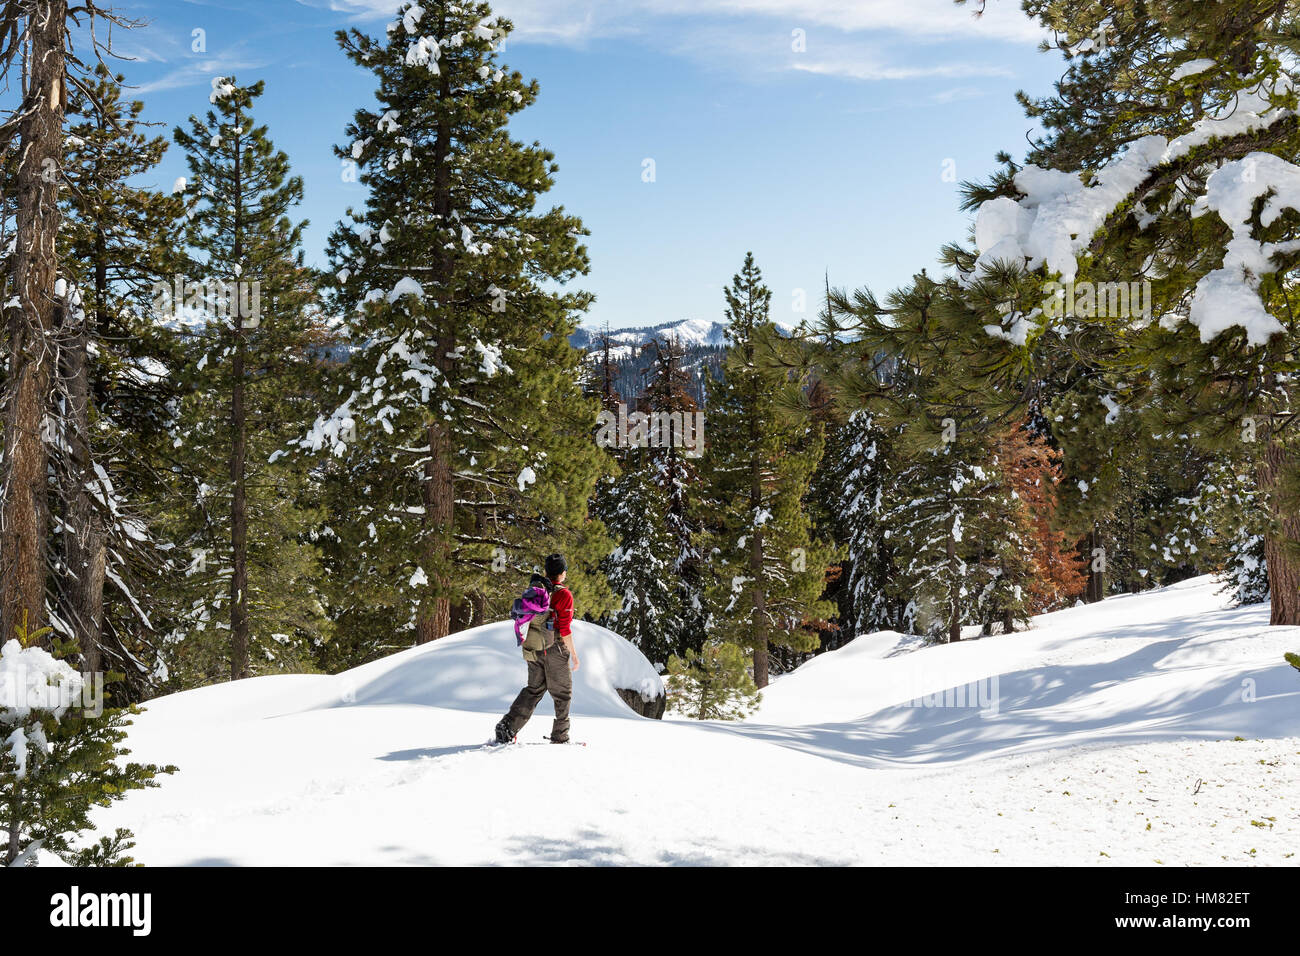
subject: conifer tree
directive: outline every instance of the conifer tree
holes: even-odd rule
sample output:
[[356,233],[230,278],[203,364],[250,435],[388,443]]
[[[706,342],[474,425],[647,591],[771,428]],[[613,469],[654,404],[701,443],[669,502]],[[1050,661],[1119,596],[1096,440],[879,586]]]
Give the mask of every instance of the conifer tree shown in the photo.
[[[863,594],[875,607],[869,630],[884,626],[922,633],[933,639],[960,640],[963,625],[1011,628],[1028,617],[1032,522],[1013,482],[1012,455],[1000,454],[998,445],[1006,429],[998,388],[978,387],[981,359],[968,341],[973,313],[948,281],[936,282],[923,272],[881,303],[866,289],[852,296],[830,291],[818,342],[794,344],[800,361],[812,363],[849,408],[859,407],[870,440],[861,442],[866,455],[845,483],[856,525],[846,531],[852,554],[859,554],[884,594]],[[860,582],[851,566],[855,590]]]
[[165,487],[159,467],[170,445],[165,407],[179,394],[170,371],[179,365],[174,334],[153,319],[152,291],[179,267],[177,220],[181,202],[134,181],[156,168],[168,144],[162,136],[150,136],[140,119],[143,103],[121,100],[122,79],[100,64],[87,91],[75,90],[69,103],[67,147],[64,163],[66,211],[60,235],[60,259],[69,281],[61,314],[60,359],[57,371],[59,440],[53,447],[59,480],[55,627],[80,645],[83,669],[92,672],[108,667],[125,675],[133,698],[142,694],[151,676],[144,663],[159,655],[149,636],[160,610],[155,597],[162,558],[139,502],[160,500]]
[[819,475],[825,486],[824,497],[835,528],[835,540],[840,543],[845,555],[845,579],[839,602],[839,617],[849,638],[900,627],[903,610],[889,585],[893,577],[894,548],[882,519],[891,458],[888,437],[864,408],[851,413],[847,422],[834,428],[828,440],[828,452],[823,460],[826,469]]
[[983,624],[983,612],[999,571],[995,563],[985,561],[980,549],[985,540],[976,531],[990,512],[1000,485],[991,465],[983,456],[985,450],[972,442],[942,442],[908,457],[892,477],[882,520],[895,551],[894,573],[888,586],[896,601],[904,603],[900,630],[950,642],[960,641],[964,624]]
[[799,405],[788,393],[798,391],[803,383],[790,380],[783,368],[773,370],[760,363],[759,338],[772,330],[769,313],[771,295],[750,252],[726,293],[728,350],[722,380],[711,387],[707,412],[710,509],[714,512],[708,534],[708,559],[716,576],[710,592],[711,634],[752,650],[754,684],[761,690],[769,680],[769,647],[776,645],[809,652],[818,645],[816,634],[804,627],[805,622],[826,620],[833,614],[833,606],[821,597],[834,549],[811,535],[811,523],[804,499],[823,449],[824,435],[803,416],[794,417],[787,409]]
[[1223,455],[1208,461],[1203,476],[1190,496],[1179,499],[1175,519],[1154,549],[1171,560],[1196,561],[1199,569],[1221,570],[1225,590],[1232,593],[1239,605],[1269,600],[1269,591],[1264,552],[1264,534],[1267,522],[1250,469],[1250,459]]
[[537,98],[538,86],[500,64],[498,47],[512,28],[483,2],[404,3],[382,40],[355,30],[339,34],[339,43],[351,61],[377,76],[377,107],[357,109],[340,156],[367,189],[366,206],[336,228],[330,239],[334,309],[346,322],[351,351],[341,365],[330,411],[319,419],[306,444],[330,454],[329,477],[350,490],[350,520],[337,531],[337,585],[368,598],[338,619],[379,641],[405,631],[422,643],[450,633],[453,607],[467,607],[457,624],[502,613],[519,586],[519,572],[531,569],[551,550],[566,553],[579,612],[599,616],[615,602],[596,565],[614,546],[599,522],[588,519],[587,502],[598,478],[613,471],[608,455],[592,441],[598,405],[581,394],[583,356],[567,342],[591,296],[559,288],[588,270],[582,223],[561,208],[537,209],[558,170],[550,151],[511,139],[507,123]]
[[[992,297],[1012,302],[1028,278],[1150,287],[1151,315],[1102,313],[1063,315],[1037,295],[1038,312],[1027,297],[1016,313],[1017,333],[995,361],[1040,361],[1045,345],[1107,377],[1112,402],[1147,421],[1149,433],[1185,436],[1210,454],[1249,455],[1268,521],[1263,535],[1274,624],[1300,624],[1300,481],[1294,429],[1295,289],[1289,277],[1299,255],[1295,241],[1300,220],[1288,182],[1295,177],[1300,148],[1292,65],[1299,45],[1293,6],[1244,0],[1213,4],[1068,4],[1055,0],[1036,0],[1025,7],[1055,34],[1068,56],[1066,72],[1052,98],[1022,100],[1046,130],[1022,169],[1009,162],[990,182],[970,189],[971,204],[980,207],[975,234],[980,255],[958,263],[964,282],[1002,288]],[[1064,206],[1088,212],[1078,221],[1053,218]],[[1068,470],[1073,452],[1062,437]]]
[[1032,565],[1021,578],[1026,596],[1026,608],[1029,613],[1036,614],[1068,606],[1078,598],[1086,586],[1086,562],[1061,528],[1059,515],[1060,453],[1052,448],[1044,436],[1031,432],[1028,422],[1021,422],[997,438],[996,450],[1009,486],[1022,509],[1024,532],[1028,545],[1024,553]]
[[611,535],[620,543],[601,565],[616,596],[622,600],[620,608],[607,614],[600,623],[632,642],[658,670],[664,670],[671,655],[678,652],[678,642],[682,627],[682,609],[673,562],[673,542],[667,522],[668,500],[645,465],[637,459],[645,457],[644,451],[624,457],[623,473],[609,484],[601,514]]
[[[126,865],[131,834],[123,828],[87,847],[77,846],[79,836],[91,828],[90,810],[122,799],[132,790],[157,786],[154,777],[177,769],[120,760],[125,752],[120,746],[136,708],[105,708],[85,689],[83,677],[60,656],[55,656],[36,644],[44,636],[20,625],[14,637],[0,646],[0,833],[4,840],[0,861],[4,866],[31,864],[38,849],[54,854],[72,866]],[[69,642],[68,650],[75,654],[81,650]]]
[[703,592],[703,560],[698,543],[702,526],[699,511],[703,480],[698,463],[704,453],[705,429],[696,427],[701,409],[690,392],[691,378],[682,365],[685,353],[679,341],[669,340],[653,342],[650,378],[642,398],[648,413],[661,422],[680,423],[681,434],[648,449],[647,456],[651,479],[666,499],[663,518],[669,541],[672,578],[677,600],[680,624],[672,637],[672,650],[679,655],[689,648],[701,649],[705,640],[705,602]]
[[[622,409],[629,419],[628,442],[632,447],[619,449],[618,461],[623,474],[602,484],[592,506],[620,544],[602,564],[614,591],[622,600],[622,607],[601,620],[606,626],[633,641],[661,671],[672,657],[704,643],[704,609],[701,588],[702,565],[697,542],[699,520],[696,511],[700,479],[694,462],[704,436],[695,419],[696,404],[686,390],[690,379],[681,367],[682,349],[672,341],[652,343],[645,351],[651,359],[647,385],[632,412]],[[606,411],[618,415],[618,403]]]
[[314,277],[301,261],[302,224],[290,218],[302,195],[302,179],[291,175],[287,156],[274,148],[266,126],[255,123],[254,106],[265,85],[239,86],[233,77],[219,77],[213,82],[212,109],[174,132],[190,166],[187,244],[201,256],[190,264],[182,294],[160,292],[160,306],[186,319],[191,328],[183,379],[187,392],[174,426],[176,454],[182,459],[175,494],[185,505],[167,516],[168,528],[181,551],[176,600],[183,607],[173,633],[177,681],[237,679],[265,671],[307,667],[313,647],[328,638],[329,626],[321,600],[319,556],[307,535],[323,517],[306,456],[286,455],[286,448],[299,434],[318,383],[318,348],[326,344],[315,300]]
[[669,663],[666,684],[671,708],[693,719],[704,720],[728,720],[741,719],[753,711],[761,701],[761,694],[748,670],[746,656],[742,648],[734,643],[710,640],[701,650],[688,649],[683,657],[674,656]]
[[7,369],[3,402],[3,483],[0,487],[0,640],[10,639],[20,625],[44,634],[49,529],[48,510],[48,456],[45,428],[53,384],[59,266],[56,245],[60,222],[59,193],[68,74],[77,64],[69,61],[70,28],[68,0],[38,0],[29,4],[7,3],[0,10],[0,76],[21,95],[0,123],[0,155],[5,155],[15,197],[13,251],[8,263],[9,283],[4,308]]

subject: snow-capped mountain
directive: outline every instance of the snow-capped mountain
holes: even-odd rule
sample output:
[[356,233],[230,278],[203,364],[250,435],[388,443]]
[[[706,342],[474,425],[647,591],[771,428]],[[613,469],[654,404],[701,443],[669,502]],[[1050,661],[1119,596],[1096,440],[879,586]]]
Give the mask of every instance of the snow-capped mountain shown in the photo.
[[[610,330],[609,335],[611,342],[619,346],[638,347],[655,340],[675,339],[688,348],[699,346],[725,346],[726,323],[703,319],[686,319],[652,326]],[[600,330],[581,327],[570,338],[571,343],[577,348],[591,348],[600,342]]]
[[[617,346],[635,348],[656,340],[674,339],[688,349],[700,347],[722,347],[726,345],[725,333],[727,326],[725,322],[705,319],[685,319],[656,325],[609,330],[610,341]],[[581,327],[570,338],[570,342],[577,348],[590,348],[599,343],[601,331],[595,328]],[[787,333],[796,327],[791,323],[774,320],[777,326]]]

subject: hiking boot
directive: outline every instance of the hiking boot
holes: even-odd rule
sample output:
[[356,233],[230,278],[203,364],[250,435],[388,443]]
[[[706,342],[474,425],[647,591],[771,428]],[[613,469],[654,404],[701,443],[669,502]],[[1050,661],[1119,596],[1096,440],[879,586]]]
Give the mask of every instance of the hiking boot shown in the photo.
[[507,719],[503,718],[494,728],[494,735],[495,741],[499,744],[504,744],[512,742],[515,738],[510,732],[509,725]]

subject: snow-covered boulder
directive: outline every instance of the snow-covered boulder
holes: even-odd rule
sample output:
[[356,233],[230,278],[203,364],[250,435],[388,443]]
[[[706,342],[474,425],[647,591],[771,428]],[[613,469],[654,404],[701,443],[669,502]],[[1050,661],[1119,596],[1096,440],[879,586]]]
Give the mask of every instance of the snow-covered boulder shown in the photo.
[[[526,667],[509,621],[479,626],[425,645],[414,647],[336,675],[279,675],[213,685],[149,701],[147,719],[213,721],[260,719],[323,709],[364,707],[423,706],[503,715],[526,682]],[[665,688],[654,668],[635,646],[612,631],[583,621],[573,621],[573,633],[581,665],[574,674],[573,715],[630,717],[645,710],[631,707],[621,694],[628,692],[662,700]],[[537,708],[538,718],[552,715],[549,695]]]
[[[366,705],[385,704],[425,704],[446,708],[504,713],[526,681],[526,667],[509,621],[475,627],[420,647],[413,648],[338,675],[349,702]],[[620,692],[632,692],[639,697],[664,698],[663,683],[648,660],[630,642],[611,631],[588,622],[573,621],[573,635],[581,666],[574,674],[573,713],[606,716],[629,716],[630,706]],[[549,696],[537,711],[549,713]]]

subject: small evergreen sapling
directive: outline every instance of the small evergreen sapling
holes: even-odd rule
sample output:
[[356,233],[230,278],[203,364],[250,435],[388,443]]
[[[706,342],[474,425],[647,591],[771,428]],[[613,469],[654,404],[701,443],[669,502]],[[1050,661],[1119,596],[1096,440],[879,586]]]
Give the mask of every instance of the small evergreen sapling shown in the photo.
[[132,861],[124,854],[132,845],[130,832],[121,828],[88,847],[77,847],[77,837],[94,827],[89,818],[93,807],[110,805],[131,790],[157,786],[154,777],[177,769],[117,760],[128,752],[118,744],[125,738],[129,715],[141,712],[135,707],[97,711],[80,705],[85,680],[61,657],[65,651],[76,654],[74,642],[57,642],[56,656],[34,644],[49,633],[48,628],[29,633],[26,624],[17,626],[17,636],[0,647],[0,832],[5,840],[0,855],[4,865],[34,865],[38,851],[53,853],[71,866],[126,865]]
[[667,686],[670,707],[694,719],[734,720],[743,718],[753,711],[761,701],[761,695],[749,672],[747,656],[739,645],[723,641],[715,641],[707,644],[700,653],[688,648],[684,658],[674,656],[669,660]]

